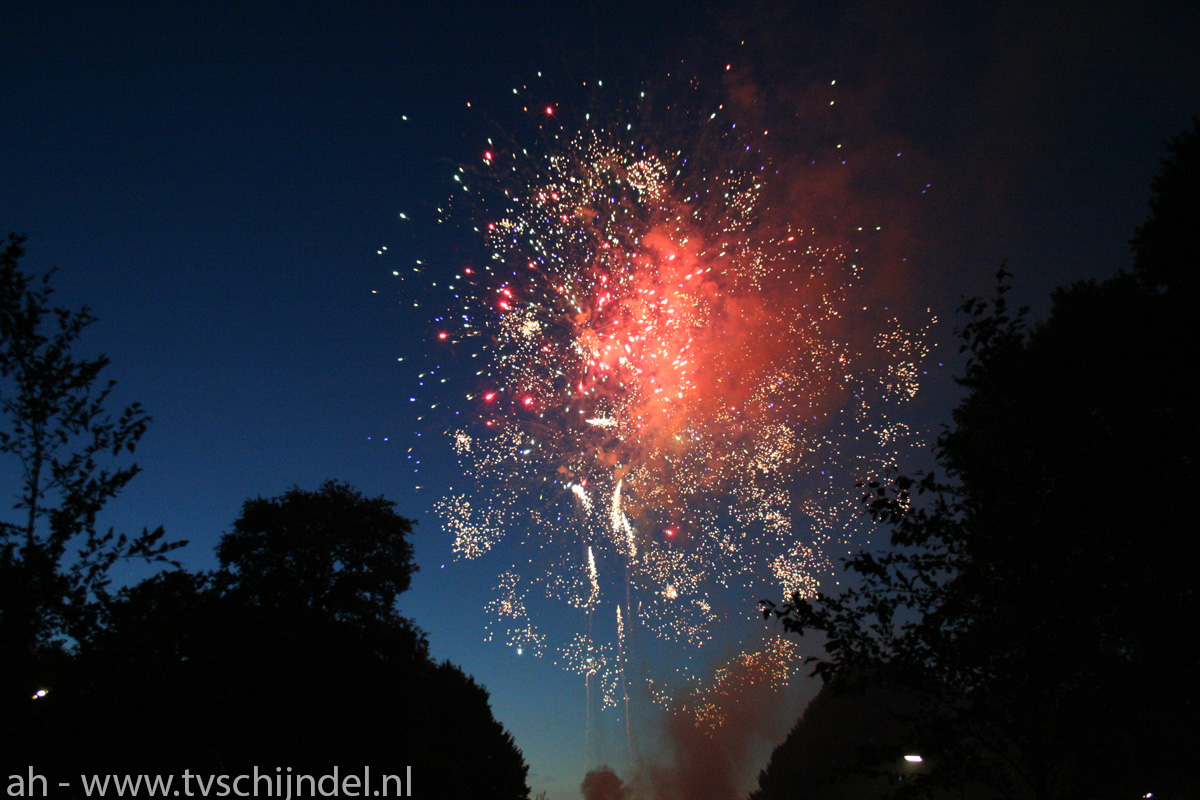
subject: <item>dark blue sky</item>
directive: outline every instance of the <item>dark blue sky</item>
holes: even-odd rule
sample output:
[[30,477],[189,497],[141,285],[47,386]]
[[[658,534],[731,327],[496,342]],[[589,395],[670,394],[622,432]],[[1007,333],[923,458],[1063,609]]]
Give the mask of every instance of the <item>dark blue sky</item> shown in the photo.
[[[247,498],[337,478],[398,501],[400,512],[417,520],[417,581],[401,605],[429,632],[435,655],[462,664],[492,690],[494,708],[531,760],[533,786],[570,798],[597,754],[584,752],[579,680],[483,641],[483,605],[495,575],[452,563],[448,541],[429,508],[455,479],[447,443],[421,415],[431,401],[458,402],[418,383],[410,364],[434,347],[433,292],[390,274],[421,258],[431,277],[458,269],[480,244],[433,222],[457,162],[473,157],[492,130],[485,120],[512,118],[511,87],[544,77],[548,97],[595,78],[632,90],[684,57],[698,75],[733,62],[766,110],[800,142],[835,135],[866,155],[839,195],[849,213],[886,218],[903,229],[905,304],[932,307],[942,321],[936,337],[949,343],[954,306],[962,294],[986,291],[1001,260],[1016,274],[1018,295],[1041,311],[1052,286],[1081,277],[1101,277],[1128,263],[1126,242],[1141,218],[1164,139],[1181,131],[1200,108],[1200,15],[1090,4],[1076,14],[913,3],[900,10],[853,4],[714,4],[699,12],[686,3],[570,4],[552,13],[524,4],[366,4],[349,11],[268,3],[256,12],[199,2],[93,11],[86,5],[4,4],[0,62],[0,228],[29,234],[27,268],[57,267],[58,300],[91,306],[99,318],[86,343],[111,357],[120,401],[141,400],[155,419],[137,454],[144,471],[109,512],[112,525],[165,525],[172,536],[191,540],[189,565],[210,567],[212,546]],[[843,116],[809,119],[810,86],[837,79]],[[945,372],[932,376],[924,420],[933,422],[953,403]],[[904,167],[873,168],[873,153],[904,149]]]

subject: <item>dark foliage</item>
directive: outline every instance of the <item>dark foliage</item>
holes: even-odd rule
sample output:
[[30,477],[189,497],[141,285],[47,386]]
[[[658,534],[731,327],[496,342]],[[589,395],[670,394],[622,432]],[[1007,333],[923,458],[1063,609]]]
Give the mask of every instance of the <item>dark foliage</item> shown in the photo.
[[[760,774],[758,787],[750,796],[750,800],[778,800],[782,798],[819,798],[823,800],[846,800],[883,795],[921,768],[904,763],[905,748],[900,744],[912,734],[910,719],[914,716],[913,700],[875,683],[859,692],[836,692],[831,684],[824,684],[782,744],[777,747],[766,767]],[[864,769],[863,764],[872,764],[872,769]]]
[[171,572],[122,591],[110,608],[105,627],[88,638],[45,699],[25,704],[24,735],[15,751],[50,775],[106,772],[232,775],[283,770],[319,775],[338,767],[342,774],[404,775],[411,765],[416,795],[517,799],[527,797],[526,766],[510,735],[492,716],[486,691],[456,667],[431,661],[423,634],[393,608],[412,571],[409,521],[394,514],[388,500],[365,498],[345,485],[330,482],[314,493],[294,489],[276,500],[252,500],[220,546],[222,569],[211,575]]
[[81,358],[74,353],[86,328],[96,320],[86,307],[76,310],[53,306],[48,274],[39,279],[22,272],[19,261],[24,254],[24,238],[11,234],[0,256],[0,446],[5,474],[17,477],[11,505],[0,524],[0,705],[27,700],[35,673],[50,667],[39,662],[61,659],[64,637],[79,637],[95,623],[108,594],[109,570],[118,560],[132,558],[168,562],[170,552],[184,543],[166,543],[161,527],[132,536],[97,529],[97,514],[138,472],[137,465],[123,463],[146,430],[150,418],[137,403],[117,412],[110,410],[111,382],[102,382],[100,375],[109,362],[106,357]]
[[891,530],[891,549],[859,554],[847,563],[853,579],[845,592],[766,608],[790,630],[824,632],[828,655],[816,662],[816,672],[843,687],[886,683],[920,699],[918,719],[908,738],[928,756],[928,767],[912,788],[969,787],[979,796],[1054,798],[1086,794],[1097,797],[1195,795],[1200,638],[1195,568],[1187,559],[1197,482],[1197,411],[1187,347],[1197,332],[1193,309],[1185,301],[1196,262],[1162,260],[1188,257],[1187,237],[1195,234],[1199,126],[1172,143],[1172,156],[1154,187],[1151,217],[1136,238],[1137,273],[1057,290],[1049,319],[1031,327],[1007,304],[1008,277],[1002,270],[995,298],[964,303],[963,348],[970,356],[961,384],[969,391],[935,449],[946,478],[896,476],[889,485],[871,484],[865,501],[872,516]]
[[1200,179],[1200,118],[1193,117],[1191,129],[1167,143],[1168,154],[1151,185],[1150,213],[1144,224],[1138,228],[1132,241],[1135,256],[1134,265],[1136,273],[1150,287],[1171,291],[1184,296],[1187,302],[1194,302],[1197,294],[1197,266],[1200,262]]
[[394,503],[384,498],[366,498],[347,485],[329,481],[315,492],[293,488],[278,498],[247,500],[232,532],[223,535],[217,553],[228,588],[255,604],[276,608],[303,608],[341,620],[364,622],[393,616],[396,597],[408,588],[415,568],[409,537],[413,522],[394,513]]

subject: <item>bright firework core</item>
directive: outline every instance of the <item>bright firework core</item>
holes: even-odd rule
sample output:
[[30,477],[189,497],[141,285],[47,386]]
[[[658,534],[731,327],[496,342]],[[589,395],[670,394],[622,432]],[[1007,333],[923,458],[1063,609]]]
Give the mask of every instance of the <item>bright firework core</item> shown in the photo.
[[[482,340],[490,363],[472,400],[483,424],[453,433],[463,470],[477,481],[477,493],[445,498],[438,509],[462,558],[501,557],[499,586],[489,606],[497,633],[510,645],[539,655],[549,650],[557,661],[601,684],[606,705],[623,692],[634,640],[641,638],[703,646],[723,620],[757,618],[757,599],[813,592],[858,518],[855,482],[877,476],[909,436],[887,414],[915,394],[924,345],[895,319],[856,306],[857,272],[839,249],[818,246],[811,231],[779,221],[765,199],[769,169],[765,163],[690,163],[687,152],[657,153],[644,141],[585,131],[543,158],[507,153],[489,141],[481,179],[494,184],[484,226],[492,262],[466,275],[476,292],[461,336]],[[568,609],[576,616],[575,632],[555,643],[540,629],[538,609],[551,607],[557,631]],[[711,138],[727,151],[748,152],[729,125]]]

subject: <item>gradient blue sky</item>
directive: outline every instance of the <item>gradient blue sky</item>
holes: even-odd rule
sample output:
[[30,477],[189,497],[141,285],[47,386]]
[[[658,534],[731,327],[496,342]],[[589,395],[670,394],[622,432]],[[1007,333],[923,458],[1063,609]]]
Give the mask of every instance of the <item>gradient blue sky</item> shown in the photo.
[[[915,2],[901,9],[859,4],[768,4],[567,3],[551,13],[523,4],[354,3],[348,5],[177,3],[3,4],[0,65],[0,228],[29,234],[29,269],[60,268],[55,283],[61,303],[90,305],[99,318],[86,343],[110,356],[119,401],[141,400],[155,419],[137,454],[144,471],[107,514],[111,525],[164,525],[173,537],[189,539],[188,566],[213,566],[212,547],[247,498],[336,478],[397,501],[401,513],[417,520],[416,553],[421,570],[401,607],[429,632],[434,654],[462,665],[492,691],[493,707],[531,761],[531,784],[557,798],[575,797],[584,771],[622,748],[583,740],[584,691],[578,679],[484,640],[484,612],[495,571],[454,562],[430,506],[456,479],[447,441],[415,418],[434,393],[402,362],[435,346],[431,319],[399,303],[422,295],[391,277],[392,270],[422,258],[433,275],[454,270],[479,247],[434,224],[433,208],[450,194],[453,165],[475,155],[490,130],[483,120],[511,115],[511,88],[544,73],[552,86],[604,78],[631,89],[681,58],[738,63],[771,102],[802,101],[805,80],[837,79],[853,112],[838,121],[851,141],[901,143],[914,154],[903,180],[928,179],[932,192],[901,215],[912,264],[905,302],[935,308],[947,343],[958,297],[987,290],[1001,260],[1017,275],[1018,295],[1041,311],[1051,287],[1074,278],[1103,276],[1128,263],[1126,242],[1141,218],[1163,142],[1200,112],[1200,15],[1089,4],[1079,14]],[[922,420],[933,425],[953,403],[946,370],[932,377]],[[880,209],[897,197],[891,187],[851,185],[862,208]],[[804,108],[789,117],[803,137]]]

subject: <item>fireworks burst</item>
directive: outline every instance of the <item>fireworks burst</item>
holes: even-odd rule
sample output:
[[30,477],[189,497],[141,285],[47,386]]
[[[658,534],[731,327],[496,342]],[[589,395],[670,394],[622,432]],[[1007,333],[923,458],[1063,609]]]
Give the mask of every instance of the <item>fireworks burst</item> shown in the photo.
[[[624,671],[637,637],[702,648],[723,620],[755,618],[760,597],[812,593],[846,544],[856,518],[855,481],[876,476],[913,437],[890,414],[915,394],[926,345],[885,310],[862,307],[862,270],[840,248],[821,245],[814,230],[786,220],[769,202],[776,171],[762,151],[766,133],[746,134],[719,109],[705,119],[701,148],[664,148],[650,130],[588,126],[572,134],[556,126],[540,156],[489,141],[478,170],[461,169],[455,180],[484,203],[479,226],[491,255],[485,265],[462,269],[454,279],[464,303],[453,329],[439,334],[485,357],[477,388],[467,395],[478,422],[450,433],[464,472],[476,483],[471,493],[446,497],[437,507],[461,559],[496,558],[502,562],[497,590],[489,605],[496,637],[537,656],[546,653],[602,689],[606,706],[629,691]],[[539,609],[555,617],[554,632],[574,624],[562,642],[542,631]]]
[[[740,701],[755,695],[768,696],[771,690],[777,690],[788,681],[801,662],[799,646],[793,641],[778,636],[768,640],[760,651],[738,653],[716,671],[710,684],[692,691],[682,699],[676,698],[678,710],[701,733],[711,737],[724,726],[728,724],[730,711],[745,713],[747,709],[739,709]],[[663,697],[661,702],[666,703],[672,698]]]

